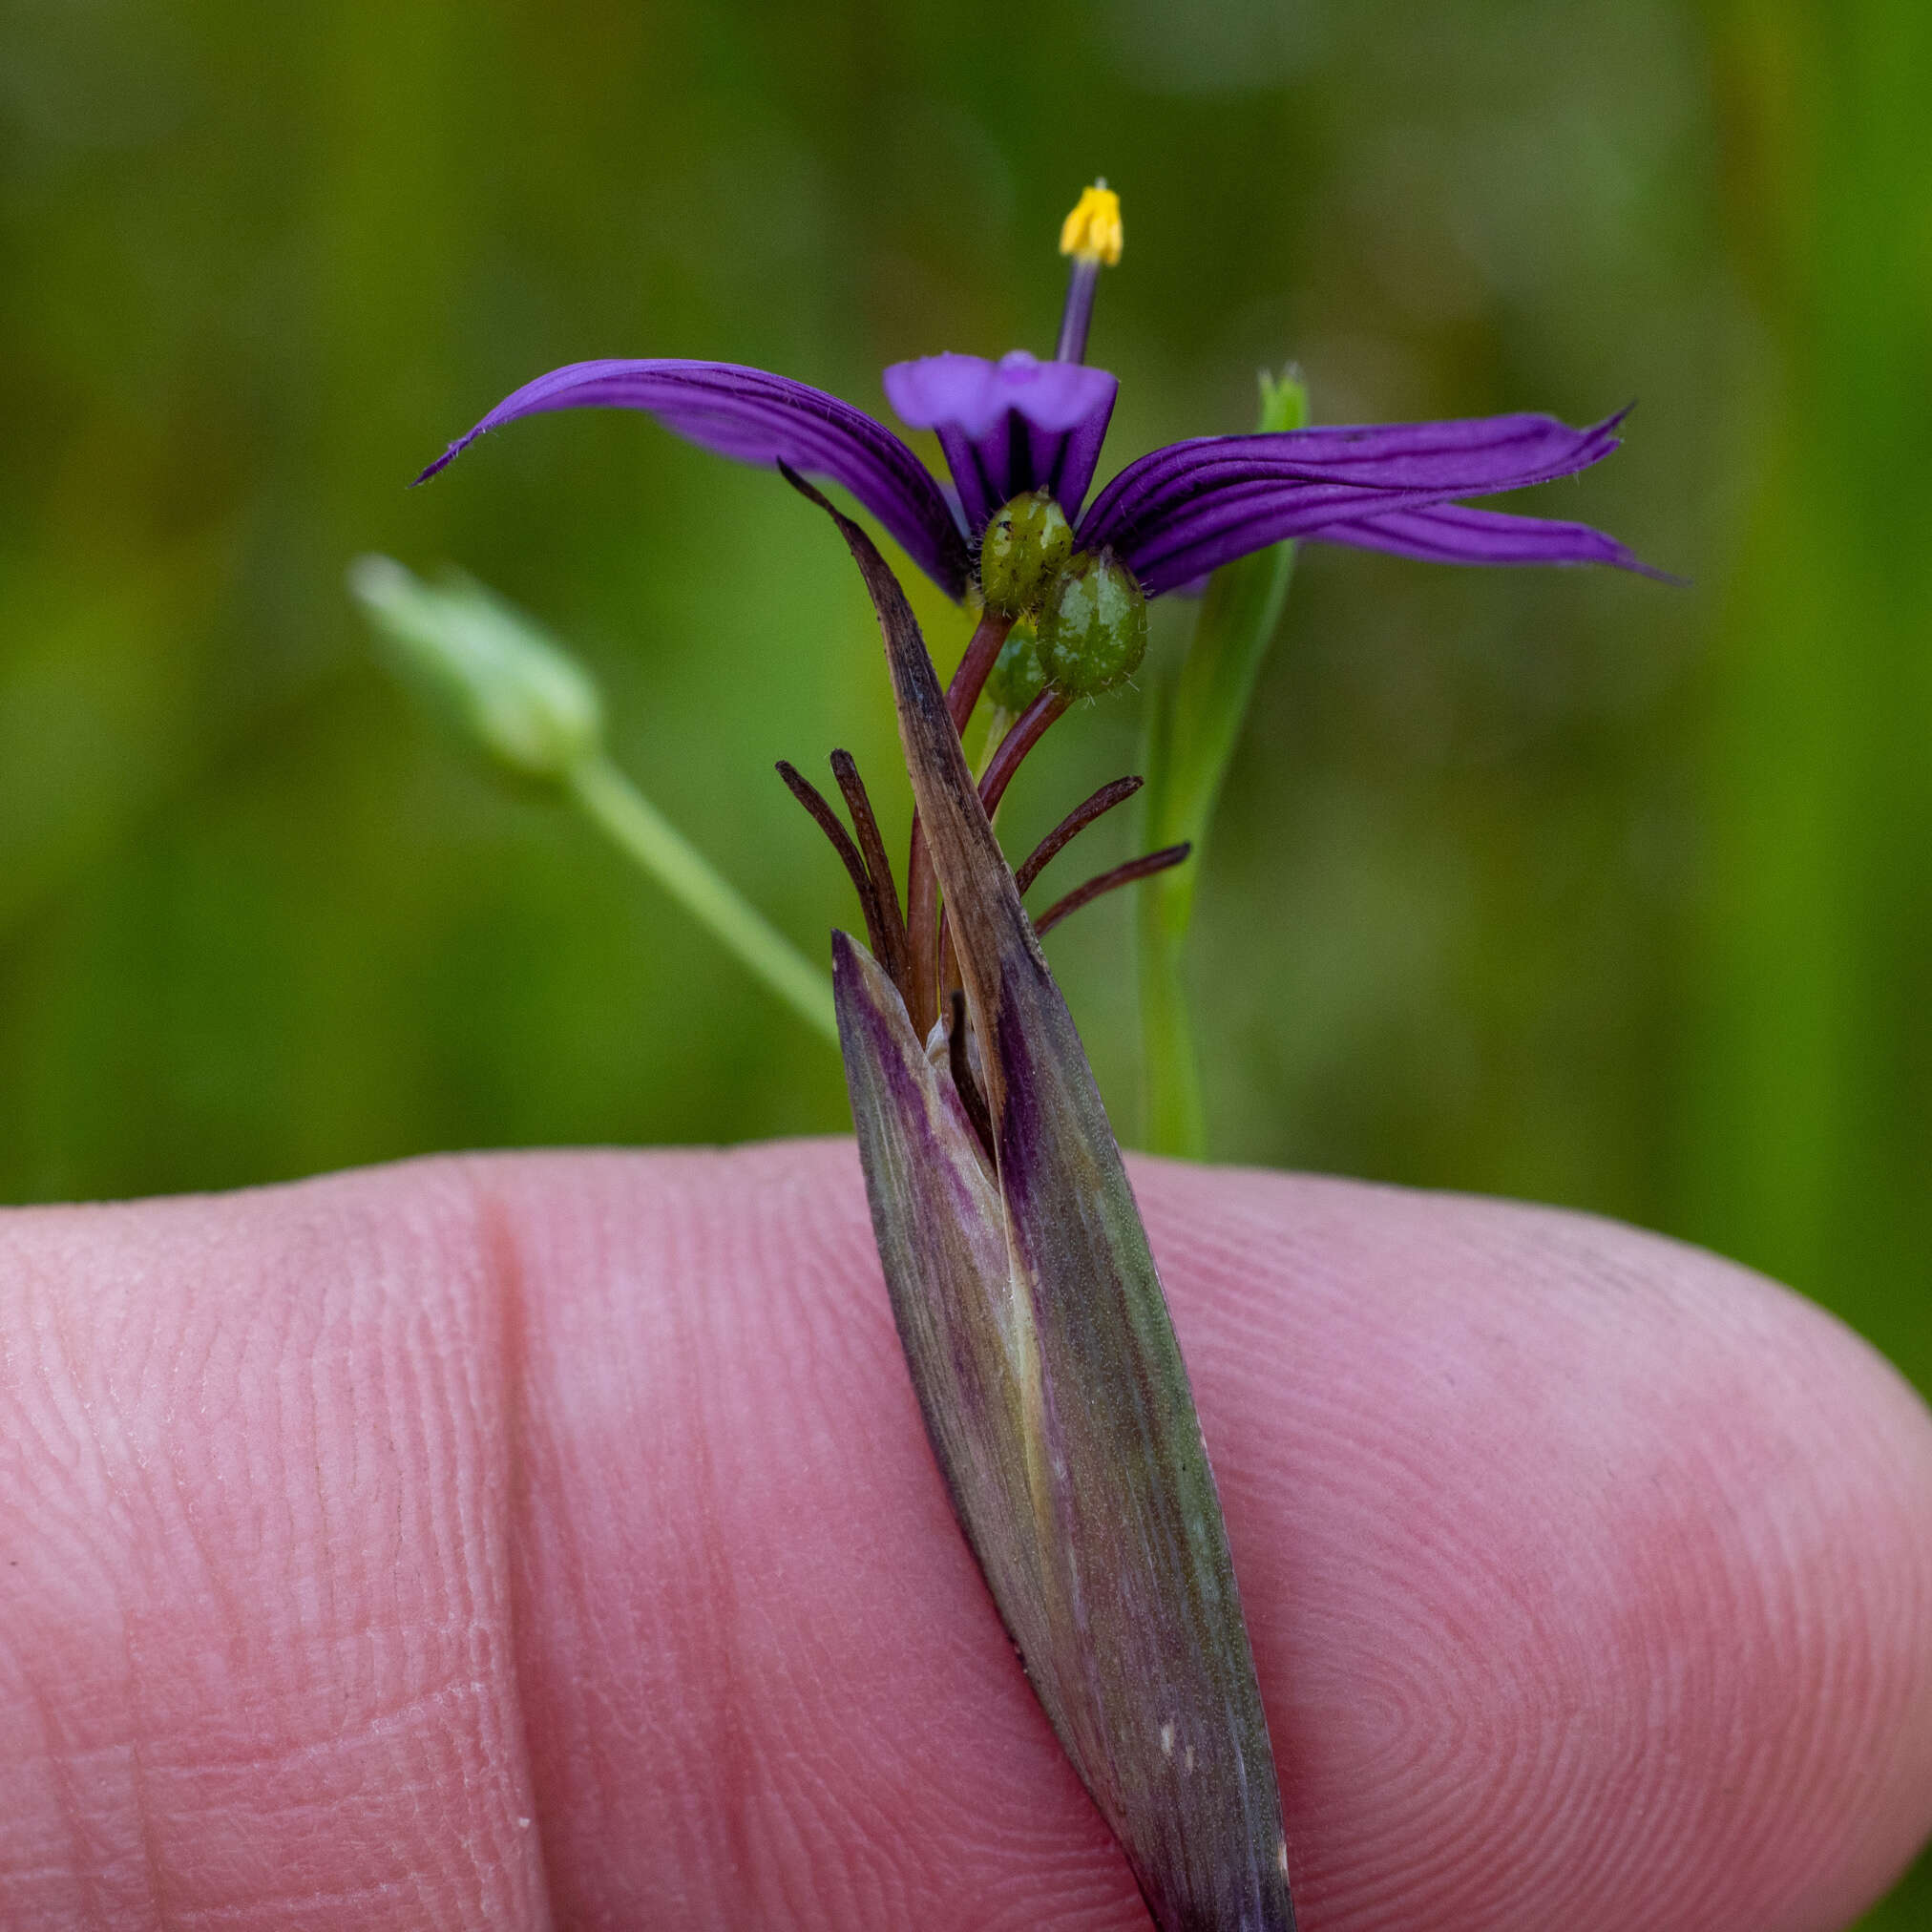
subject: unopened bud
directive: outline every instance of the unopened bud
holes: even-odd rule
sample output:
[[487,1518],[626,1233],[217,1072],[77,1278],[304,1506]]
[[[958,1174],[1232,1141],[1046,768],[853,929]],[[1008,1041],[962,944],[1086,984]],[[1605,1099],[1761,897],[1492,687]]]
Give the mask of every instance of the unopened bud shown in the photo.
[[458,729],[497,764],[523,777],[559,783],[600,747],[603,719],[598,688],[585,671],[531,621],[479,584],[456,575],[441,585],[427,584],[389,557],[367,555],[350,565],[349,585],[398,666],[452,718]]
[[1123,682],[1139,666],[1147,646],[1147,622],[1144,598],[1130,569],[1104,551],[1097,555],[1082,552],[1074,556],[1049,591],[1039,619],[1038,635],[1041,659],[1049,682],[1071,697],[1092,697]]
[[1073,534],[1063,512],[1046,490],[1040,490],[1015,497],[995,514],[983,535],[980,557],[980,582],[988,607],[1013,615],[1034,608],[1073,552]]
[[1259,372],[1261,406],[1257,429],[1261,432],[1292,431],[1307,427],[1311,418],[1311,402],[1307,386],[1297,364],[1286,364],[1278,375],[1265,369]]

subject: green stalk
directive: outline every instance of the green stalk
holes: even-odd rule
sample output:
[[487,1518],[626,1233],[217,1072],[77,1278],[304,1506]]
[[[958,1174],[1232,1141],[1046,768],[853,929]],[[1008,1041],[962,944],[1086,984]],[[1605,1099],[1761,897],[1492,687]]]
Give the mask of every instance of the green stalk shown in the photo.
[[838,1036],[830,978],[813,965],[715,870],[600,750],[574,765],[564,777],[568,794],[618,847],[715,936],[795,1013],[836,1047]]
[[350,591],[367,613],[392,666],[421,692],[475,751],[518,783],[574,800],[617,846],[835,1048],[839,1044],[830,976],[813,966],[705,860],[612,763],[604,749],[603,700],[588,670],[532,620],[479,583],[455,574],[440,584],[426,583],[390,558],[372,555],[359,559],[349,569]]
[[[1206,1156],[1206,1127],[1195,1040],[1181,965],[1205,840],[1264,657],[1280,619],[1297,546],[1284,542],[1220,568],[1212,577],[1183,664],[1150,692],[1144,765],[1143,844],[1146,850],[1187,841],[1194,848],[1189,860],[1144,882],[1138,895],[1137,950],[1143,1043],[1145,1144],[1153,1151],[1197,1159]],[[1263,373],[1259,430],[1285,431],[1306,425],[1308,392],[1292,368],[1278,379]]]

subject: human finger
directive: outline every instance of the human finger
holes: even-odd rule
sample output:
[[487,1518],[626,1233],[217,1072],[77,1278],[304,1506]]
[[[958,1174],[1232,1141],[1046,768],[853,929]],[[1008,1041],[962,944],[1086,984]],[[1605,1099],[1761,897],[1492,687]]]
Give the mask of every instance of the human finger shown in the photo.
[[[128,1916],[242,1917],[258,1924],[458,1923],[1143,1924],[1127,1874],[1050,1739],[947,1513],[892,1334],[850,1146],[826,1143],[713,1155],[441,1162],[242,1197],[16,1219],[5,1265],[29,1347],[12,1353],[9,1539],[0,1721],[22,1743],[0,1811],[0,1898],[91,1897]],[[1153,1165],[1137,1170],[1219,1474],[1284,1777],[1299,1902],[1317,1924],[1599,1924],[1802,1927],[1841,1923],[1909,1852],[1932,1787],[1932,1428],[1897,1377],[1816,1311],[1721,1262],[1604,1224],[1502,1205]]]

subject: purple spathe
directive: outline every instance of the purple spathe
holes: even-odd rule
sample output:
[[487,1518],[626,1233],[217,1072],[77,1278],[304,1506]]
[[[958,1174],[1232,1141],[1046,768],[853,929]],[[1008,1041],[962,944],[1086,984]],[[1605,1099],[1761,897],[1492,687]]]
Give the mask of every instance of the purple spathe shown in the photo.
[[1013,352],[998,361],[953,352],[890,366],[883,387],[903,421],[936,433],[954,478],[956,501],[897,435],[853,406],[793,379],[733,364],[671,359],[594,361],[565,366],[520,388],[489,412],[417,480],[435,474],[483,431],[532,413],[577,407],[638,408],[701,447],[751,463],[784,465],[845,487],[939,587],[957,600],[971,588],[979,533],[1002,504],[1028,490],[1048,489],[1076,526],[1082,549],[1113,551],[1152,596],[1194,586],[1222,564],[1287,538],[1328,541],[1435,561],[1480,565],[1602,563],[1661,577],[1613,539],[1587,526],[1470,509],[1459,500],[1537,485],[1591,466],[1617,447],[1622,413],[1584,430],[1530,413],[1429,423],[1202,437],[1166,445],[1126,466],[1081,514],[1114,406],[1118,379],[1102,368]]

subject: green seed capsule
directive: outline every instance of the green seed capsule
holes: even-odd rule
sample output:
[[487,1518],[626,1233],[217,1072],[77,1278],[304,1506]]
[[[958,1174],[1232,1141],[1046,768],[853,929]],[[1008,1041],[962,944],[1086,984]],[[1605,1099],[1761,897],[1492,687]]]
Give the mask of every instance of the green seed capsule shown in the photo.
[[995,514],[983,535],[980,557],[980,583],[988,607],[1014,615],[1035,606],[1073,552],[1073,533],[1061,509],[1046,491],[1041,490],[1013,498]]
[[1050,682],[1070,696],[1095,696],[1128,678],[1142,662],[1147,643],[1146,601],[1131,571],[1105,551],[1097,556],[1082,552],[1073,557],[1046,595],[1038,626],[1040,651]]
[[1034,629],[1024,621],[1015,623],[986,681],[985,693],[990,703],[998,709],[1016,717],[1026,710],[1045,687],[1046,676]]

